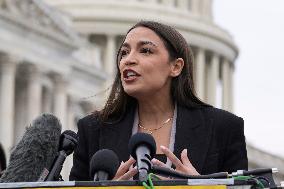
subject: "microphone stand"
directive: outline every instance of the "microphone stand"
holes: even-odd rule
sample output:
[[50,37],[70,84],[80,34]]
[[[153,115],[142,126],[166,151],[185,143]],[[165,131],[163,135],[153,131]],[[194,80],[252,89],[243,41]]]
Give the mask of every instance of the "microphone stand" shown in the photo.
[[48,175],[45,181],[62,181],[62,178],[60,174],[61,170],[62,170],[63,164],[67,156],[67,155],[64,150],[60,150],[62,151],[59,151],[59,154],[54,163],[51,170]]

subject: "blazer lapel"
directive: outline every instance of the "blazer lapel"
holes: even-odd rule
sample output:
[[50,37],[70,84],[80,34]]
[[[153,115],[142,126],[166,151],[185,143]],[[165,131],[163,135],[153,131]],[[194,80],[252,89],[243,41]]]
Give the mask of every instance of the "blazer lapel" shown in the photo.
[[174,153],[179,159],[181,153],[183,149],[187,149],[189,158],[191,162],[198,172],[201,173],[206,156],[208,150],[211,137],[212,130],[211,126],[212,120],[205,120],[203,115],[201,109],[189,109],[184,107],[178,106],[177,114],[176,127],[176,132],[174,149]]
[[120,121],[113,123],[105,124],[101,127],[100,140],[100,149],[106,148],[107,149],[113,150],[118,156],[120,161],[126,161],[130,158],[130,154],[128,150],[128,143],[130,138],[132,134],[132,130],[134,118],[134,113],[135,111],[131,109],[131,110],[127,111],[125,115]]

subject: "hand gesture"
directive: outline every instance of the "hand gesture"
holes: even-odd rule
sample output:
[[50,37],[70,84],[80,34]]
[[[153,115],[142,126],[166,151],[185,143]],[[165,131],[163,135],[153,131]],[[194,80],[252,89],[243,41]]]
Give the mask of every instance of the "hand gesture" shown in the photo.
[[137,169],[132,165],[136,162],[134,158],[131,157],[128,161],[124,162],[122,161],[118,169],[114,178],[112,179],[115,180],[130,180],[134,175],[138,173]]
[[[187,151],[187,149],[184,149],[181,154],[181,160],[178,159],[169,149],[164,146],[160,146],[161,150],[169,159],[176,168],[175,171],[185,174],[192,175],[199,175],[199,174],[193,166],[188,158]],[[155,165],[163,167],[167,167],[164,163],[156,159],[152,159],[152,163]]]

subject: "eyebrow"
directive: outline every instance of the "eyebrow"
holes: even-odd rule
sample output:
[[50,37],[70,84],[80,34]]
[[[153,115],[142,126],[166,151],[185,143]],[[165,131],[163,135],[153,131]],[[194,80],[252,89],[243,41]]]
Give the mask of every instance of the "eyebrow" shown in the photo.
[[[138,44],[138,46],[149,45],[151,45],[155,47],[158,47],[156,44],[150,41],[139,41]],[[121,47],[123,47],[130,48],[130,44],[126,42],[124,43],[123,43]]]

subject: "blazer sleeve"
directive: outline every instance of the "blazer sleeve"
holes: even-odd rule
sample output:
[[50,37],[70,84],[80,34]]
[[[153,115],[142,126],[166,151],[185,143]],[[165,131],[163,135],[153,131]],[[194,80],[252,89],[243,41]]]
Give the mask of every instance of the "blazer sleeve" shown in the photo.
[[84,128],[85,125],[82,119],[78,121],[78,132],[77,134],[79,138],[78,145],[74,152],[73,157],[73,166],[70,173],[69,180],[84,181],[88,181],[89,179],[89,167],[88,146],[88,139],[85,133]]
[[239,170],[247,170],[248,168],[248,163],[246,145],[244,133],[244,122],[242,118],[238,117],[233,122],[230,128],[228,137],[228,141],[226,147],[224,158],[224,162],[223,164],[222,171],[226,171],[230,173]]

